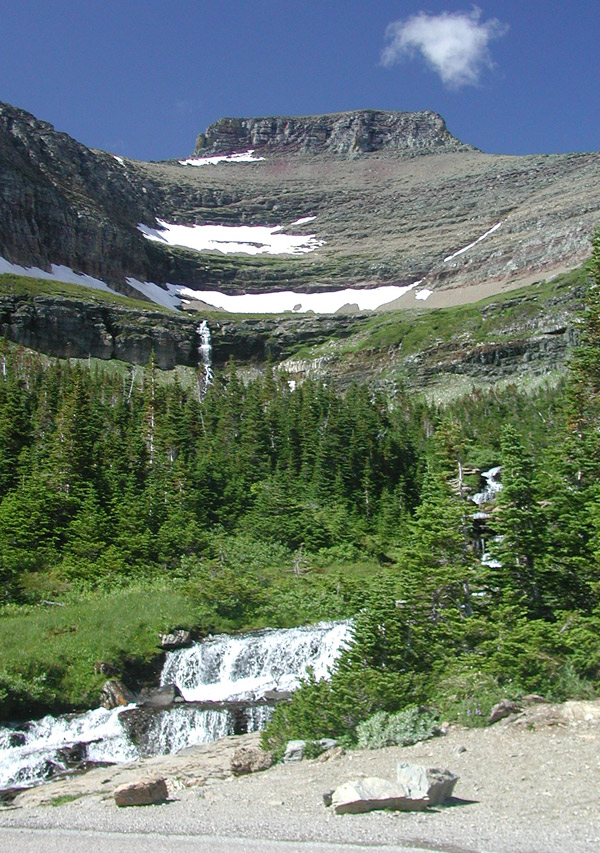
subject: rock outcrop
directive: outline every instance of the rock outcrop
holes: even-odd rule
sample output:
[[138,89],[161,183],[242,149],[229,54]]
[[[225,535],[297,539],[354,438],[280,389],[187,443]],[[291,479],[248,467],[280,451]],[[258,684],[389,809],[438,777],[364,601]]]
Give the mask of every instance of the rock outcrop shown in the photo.
[[465,145],[449,133],[442,117],[432,111],[398,112],[374,110],[358,110],[346,112],[313,116],[276,116],[257,118],[222,118],[198,136],[193,157],[236,153],[254,149],[256,153],[299,153],[344,155],[382,151],[398,153],[426,153],[473,150],[473,146]]
[[131,690],[120,680],[112,679],[105,682],[101,691],[101,705],[109,710],[120,706],[126,706],[131,703],[135,703],[135,697]]
[[39,296],[31,298],[0,294],[0,334],[15,343],[58,357],[117,359],[136,365],[147,365],[153,352],[158,368],[169,369],[178,364],[196,366],[198,362],[196,323],[189,317],[160,311],[131,309],[114,305],[53,296]]

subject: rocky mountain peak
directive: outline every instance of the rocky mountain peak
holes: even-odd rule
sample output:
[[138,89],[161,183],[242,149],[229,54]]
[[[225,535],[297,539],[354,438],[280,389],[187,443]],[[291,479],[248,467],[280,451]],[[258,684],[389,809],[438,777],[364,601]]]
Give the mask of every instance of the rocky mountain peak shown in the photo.
[[426,153],[469,150],[474,150],[472,146],[465,145],[448,131],[443,117],[431,111],[406,112],[371,110],[358,110],[348,112],[311,116],[277,116],[258,118],[221,118],[198,136],[194,156],[220,155],[231,154],[251,149],[260,152],[349,155],[379,151],[402,153]]

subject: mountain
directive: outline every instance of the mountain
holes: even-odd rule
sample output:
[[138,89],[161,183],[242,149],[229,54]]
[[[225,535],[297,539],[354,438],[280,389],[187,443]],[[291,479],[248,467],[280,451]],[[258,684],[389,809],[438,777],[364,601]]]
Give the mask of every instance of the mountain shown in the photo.
[[[500,295],[578,267],[589,254],[590,236],[600,217],[600,153],[516,156],[486,154],[452,136],[441,117],[431,112],[406,113],[365,110],[320,116],[221,119],[199,135],[192,157],[156,163],[143,163],[88,148],[23,111],[5,104],[0,105],[0,255],[4,271],[38,270],[85,284],[92,282],[68,271],[92,276],[98,286],[177,308],[179,287],[187,287],[188,307],[210,310],[211,290],[230,295],[296,292],[287,305],[291,311],[311,308],[310,293],[350,290],[327,304],[353,311],[361,305],[411,310],[459,306]],[[284,304],[282,296],[270,296],[267,311]],[[265,337],[256,349],[268,350]]]

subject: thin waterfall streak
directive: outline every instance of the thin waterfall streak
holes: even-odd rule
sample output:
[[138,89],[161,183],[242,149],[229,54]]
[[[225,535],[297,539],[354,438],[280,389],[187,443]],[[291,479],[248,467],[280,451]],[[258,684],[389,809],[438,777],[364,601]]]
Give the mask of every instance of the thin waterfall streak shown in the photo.
[[196,330],[200,340],[198,351],[203,368],[202,379],[202,387],[200,391],[200,397],[204,396],[209,386],[213,384],[214,375],[212,367],[212,352],[211,333],[207,321],[203,320]]

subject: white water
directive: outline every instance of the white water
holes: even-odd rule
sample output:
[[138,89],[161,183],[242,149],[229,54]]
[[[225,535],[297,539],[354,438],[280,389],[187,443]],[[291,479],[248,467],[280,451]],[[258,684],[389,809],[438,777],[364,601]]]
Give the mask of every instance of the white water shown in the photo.
[[503,487],[497,478],[501,470],[501,466],[496,466],[480,474],[485,481],[485,485],[483,490],[473,495],[471,499],[479,506],[490,502],[494,500]]
[[345,621],[292,629],[268,630],[240,636],[220,635],[188,648],[169,653],[161,677],[161,684],[176,684],[187,701],[254,700],[263,696],[268,690],[290,691],[298,688],[301,678],[306,677],[310,667],[317,679],[327,678],[334,663],[350,636],[350,626]]
[[[12,727],[0,727],[0,789],[35,785],[69,768],[67,750],[73,746],[84,761],[118,763],[133,760],[142,752],[155,755],[173,752],[185,747],[214,740],[239,730],[253,731],[264,728],[272,709],[265,705],[206,710],[182,704],[156,714],[139,750],[129,740],[119,720],[122,707],[110,711],[100,708],[82,714],[57,717],[47,716],[40,720]],[[333,665],[350,636],[350,623],[332,622],[292,629],[266,630],[233,637],[221,635],[167,655],[160,684],[176,683],[187,701],[254,701],[262,699],[269,690],[290,691],[296,688],[311,667],[317,679],[328,678]]]
[[[184,748],[213,741],[236,733],[234,714],[228,710],[207,710],[189,706],[181,705],[175,708],[157,714],[147,739],[146,750],[149,754],[156,755],[177,752]],[[243,715],[245,720],[245,732],[262,731],[272,712],[272,708],[264,705],[246,708]]]
[[[79,715],[70,715],[58,718],[47,716],[38,721],[27,723],[21,728],[0,728],[0,788],[19,787],[36,784],[68,767],[63,751],[78,744],[84,744],[85,760],[89,761],[119,763],[135,759],[138,755],[137,749],[128,740],[118,718],[123,708],[108,711],[102,707]],[[20,746],[9,746],[17,738],[24,741]]]
[[203,365],[203,378],[204,392],[212,384],[214,376],[212,368],[212,353],[211,334],[206,320],[203,320],[196,330],[201,342],[198,347],[198,352]]

